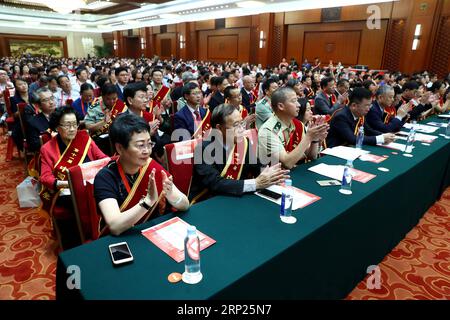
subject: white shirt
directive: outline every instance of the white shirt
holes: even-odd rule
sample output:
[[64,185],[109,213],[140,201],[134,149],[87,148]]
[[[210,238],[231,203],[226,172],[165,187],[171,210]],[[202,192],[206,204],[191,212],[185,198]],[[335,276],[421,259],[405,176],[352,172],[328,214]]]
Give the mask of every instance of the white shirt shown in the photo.
[[53,93],[56,99],[57,107],[60,107],[65,106],[67,98],[68,99],[72,99],[73,101],[77,100],[80,96],[79,92],[72,90],[69,94],[61,90],[61,91]]

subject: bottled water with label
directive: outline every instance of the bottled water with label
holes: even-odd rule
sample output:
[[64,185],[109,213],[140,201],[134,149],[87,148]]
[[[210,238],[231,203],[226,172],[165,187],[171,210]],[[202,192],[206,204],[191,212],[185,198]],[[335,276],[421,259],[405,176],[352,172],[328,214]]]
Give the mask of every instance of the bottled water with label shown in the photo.
[[416,131],[415,126],[414,124],[411,128],[407,138],[407,140],[404,152],[407,153],[412,153],[414,141],[415,141],[415,133]]
[[339,192],[343,194],[348,195],[352,194],[351,185],[352,185],[353,163],[351,160],[348,160],[344,168],[343,176],[342,181],[341,187],[339,191]]
[[286,188],[283,191],[281,200],[280,213],[280,217],[281,221],[285,223],[292,224],[296,222],[297,220],[296,218],[292,216],[292,206],[293,200],[292,189],[290,188],[292,185],[292,180],[288,179],[285,180],[285,184]]
[[447,125],[445,133],[446,139],[450,139],[450,120],[449,120]]
[[364,138],[364,128],[365,127],[361,126],[358,131],[356,142],[356,148],[358,149],[362,149]]
[[184,241],[185,265],[185,271],[182,275],[182,280],[186,283],[191,284],[195,284],[201,281],[203,276],[200,270],[200,242],[199,238],[197,234],[196,227],[189,225],[187,229],[187,235]]

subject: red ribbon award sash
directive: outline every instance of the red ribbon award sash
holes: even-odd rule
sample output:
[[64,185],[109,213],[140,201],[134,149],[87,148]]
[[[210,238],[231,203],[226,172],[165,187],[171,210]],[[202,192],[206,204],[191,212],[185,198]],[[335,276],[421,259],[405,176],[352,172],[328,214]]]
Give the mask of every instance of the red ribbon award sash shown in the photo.
[[360,117],[357,122],[355,127],[354,134],[356,136],[358,135],[359,129],[362,125],[363,127],[365,122],[365,117],[363,116],[364,117]]
[[386,107],[384,110],[385,113],[384,124],[388,124],[389,122],[392,118],[396,117],[397,114],[396,109],[394,106],[388,106],[390,107]]
[[[161,170],[156,167],[156,162],[149,158],[148,163],[139,170],[139,175],[131,188],[122,167],[120,164],[119,159],[116,162],[118,167],[119,173],[123,182],[128,193],[127,197],[120,207],[121,212],[125,211],[135,206],[141,199],[147,195],[147,192],[149,180],[149,176],[154,167],[155,169],[155,180],[157,189],[158,197],[159,195],[158,201],[159,209],[160,213],[163,213],[165,209],[166,199],[161,196],[162,190],[162,175]],[[153,208],[138,222],[141,223],[145,222],[154,210]]]
[[208,108],[205,116],[195,132],[194,133],[192,137],[193,139],[200,138],[206,136],[211,128],[210,122],[211,118],[211,113]]
[[[113,106],[111,110],[110,116],[110,120],[101,128],[92,134],[93,137],[97,137],[103,134],[108,132],[110,126],[117,116],[127,110],[127,106],[119,99],[117,99]],[[103,112],[105,114],[105,110],[102,105],[103,105],[103,100],[100,100],[100,105]]]
[[[67,169],[73,166],[83,163],[89,149],[92,140],[86,130],[77,131],[75,138],[71,141],[61,156],[58,144],[56,144],[57,152],[59,156],[59,159],[54,166],[53,173],[57,180],[61,180],[63,181],[67,180]],[[41,191],[40,195],[42,202],[42,209],[52,215],[53,209],[61,190],[53,191],[53,192],[44,187]],[[52,138],[57,140],[57,137]]]
[[[248,138],[243,138],[241,143],[235,144],[233,148],[228,156],[227,161],[220,175],[222,178],[235,180],[239,180],[241,176],[246,156],[248,149]],[[205,188],[205,189],[193,198],[190,205],[197,203],[200,199],[206,199],[209,189]]]
[[304,126],[302,122],[297,119],[293,119],[293,123],[295,127],[295,129],[290,135],[288,141],[285,136],[285,144],[286,142],[285,149],[288,153],[289,152],[293,151],[300,143],[301,142],[304,130]]

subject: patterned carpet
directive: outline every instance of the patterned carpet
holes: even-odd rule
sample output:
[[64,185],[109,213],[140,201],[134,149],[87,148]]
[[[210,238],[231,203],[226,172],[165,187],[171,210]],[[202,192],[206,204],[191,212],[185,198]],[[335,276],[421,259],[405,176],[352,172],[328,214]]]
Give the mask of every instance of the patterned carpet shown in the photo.
[[[36,209],[19,209],[18,204],[16,187],[24,178],[23,162],[16,158],[9,162],[5,162],[6,144],[0,136],[0,264],[0,300],[13,299],[55,299],[55,280],[57,245],[52,234],[49,220],[41,216]],[[379,265],[381,276],[381,285],[379,289],[368,289],[365,278],[346,298],[350,300],[369,299],[450,299],[450,225],[450,188],[448,188],[442,199],[427,212],[418,224]]]

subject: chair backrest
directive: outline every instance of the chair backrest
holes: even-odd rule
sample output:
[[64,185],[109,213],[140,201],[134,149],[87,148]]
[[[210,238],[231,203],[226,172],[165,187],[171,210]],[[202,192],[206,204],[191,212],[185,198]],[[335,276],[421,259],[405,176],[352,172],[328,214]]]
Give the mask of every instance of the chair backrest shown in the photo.
[[173,182],[181,192],[187,195],[189,194],[191,184],[192,180],[194,160],[194,150],[198,143],[201,143],[201,139],[194,139],[168,144],[164,146],[164,151],[165,167],[173,175]]
[[24,146],[27,150],[26,133],[26,124],[24,119],[25,111],[27,104],[23,102],[17,104],[18,109],[19,113],[19,117],[20,125],[23,136],[24,144]]
[[50,140],[51,140],[52,136],[50,132],[46,131],[46,132],[41,133],[39,137],[41,147]]
[[94,197],[93,182],[95,175],[112,159],[108,158],[93,161],[74,166],[68,169],[68,179],[74,210],[81,239],[83,243],[89,240],[96,240],[99,236],[99,228],[100,218],[97,213],[96,206],[96,202]]
[[9,89],[6,89],[3,91],[5,104],[6,110],[9,116],[12,116],[11,105],[10,98],[11,94]]

